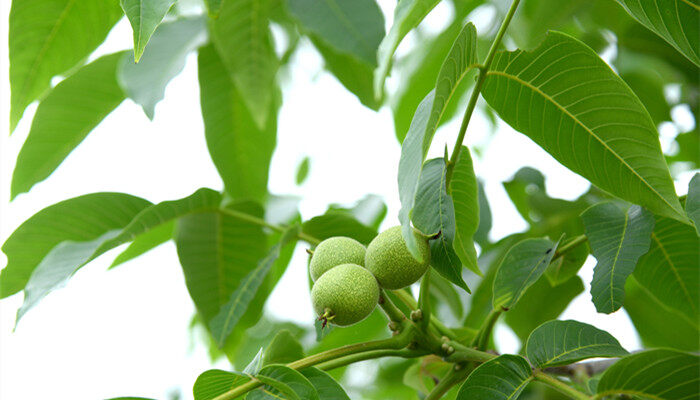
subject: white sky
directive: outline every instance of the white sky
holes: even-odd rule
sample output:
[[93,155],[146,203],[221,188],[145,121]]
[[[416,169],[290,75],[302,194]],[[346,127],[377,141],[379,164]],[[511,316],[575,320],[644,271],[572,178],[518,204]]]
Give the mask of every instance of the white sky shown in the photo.
[[[22,302],[21,293],[0,302],[0,400],[45,398],[91,400],[128,395],[161,398],[181,387],[185,399],[191,398],[191,388],[198,374],[212,367],[203,346],[192,341],[187,328],[195,308],[188,296],[173,244],[169,243],[111,271],[105,270],[119,251],[111,251],[78,272],[64,289],[57,290],[26,315],[13,334],[15,312]],[[223,188],[207,152],[200,113],[195,54],[190,56],[184,71],[167,87],[165,100],[157,105],[154,121],[149,121],[138,106],[128,100],[106,118],[48,179],[9,204],[9,187],[13,164],[27,134],[36,105],[30,107],[15,133],[8,137],[9,93],[7,47],[7,23],[10,1],[0,3],[1,36],[0,79],[0,240],[4,241],[20,223],[47,205],[79,195],[99,191],[123,191],[155,202],[183,197],[200,187]],[[390,207],[384,228],[397,224],[398,201],[396,177],[400,148],[394,135],[391,111],[385,106],[378,114],[364,107],[330,75],[322,70],[322,60],[306,42],[294,57],[293,75],[284,90],[284,101],[279,120],[278,145],[271,165],[270,192],[303,196],[301,210],[305,219],[323,212],[329,203],[352,203],[368,193],[380,194]],[[490,143],[487,151],[474,162],[477,174],[484,179],[493,214],[493,239],[526,228],[500,184],[526,164],[545,172],[550,196],[574,199],[588,188],[584,180],[565,169],[527,138],[502,125],[494,136],[488,136],[488,122],[477,114],[467,134],[467,145]],[[266,306],[278,318],[310,325],[313,317],[307,290],[304,247],[299,245],[289,268]],[[629,351],[641,346],[624,311],[607,316],[595,312],[587,289],[561,316],[587,322],[613,333]],[[104,54],[131,46],[131,29],[123,18],[110,35],[106,44],[99,51]],[[431,156],[441,156],[445,143],[454,143],[460,121],[452,121],[436,134]],[[312,158],[309,178],[301,188],[294,185],[296,166],[306,155]],[[502,351],[516,351],[518,342],[506,326],[496,327]],[[450,10],[440,5],[429,17],[428,27],[443,19]],[[587,284],[591,281],[593,262],[589,260],[580,273]],[[390,11],[395,1],[380,1],[385,11]],[[690,175],[679,184],[679,192],[685,192]],[[7,264],[3,253],[0,265]],[[216,365],[227,369],[225,361]]]

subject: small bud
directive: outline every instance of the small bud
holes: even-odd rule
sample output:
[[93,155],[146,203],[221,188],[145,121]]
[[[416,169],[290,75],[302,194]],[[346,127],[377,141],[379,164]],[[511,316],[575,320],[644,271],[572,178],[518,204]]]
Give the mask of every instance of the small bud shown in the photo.
[[411,312],[410,317],[414,322],[420,321],[422,319],[423,315],[422,310],[418,309]]
[[394,332],[398,330],[399,330],[400,327],[398,323],[394,321],[390,321],[388,324],[389,329]]

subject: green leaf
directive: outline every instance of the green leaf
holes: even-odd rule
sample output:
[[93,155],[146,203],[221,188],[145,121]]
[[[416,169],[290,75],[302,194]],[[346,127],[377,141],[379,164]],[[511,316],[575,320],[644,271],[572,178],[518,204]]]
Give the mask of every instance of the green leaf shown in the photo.
[[102,57],[81,68],[74,74],[59,83],[38,106],[29,134],[19,153],[12,179],[11,190],[12,198],[31,189],[33,185],[47,178],[61,163],[76,146],[111,112],[124,100],[125,96],[117,81],[116,72],[119,61],[124,53],[120,52]]
[[276,127],[277,105],[271,105],[267,123],[264,129],[258,128],[253,116],[246,107],[243,100],[244,92],[236,89],[227,73],[223,63],[212,45],[200,48],[198,61],[201,104],[207,144],[212,159],[223,180],[227,192],[234,198],[248,198],[262,200],[267,193],[267,185],[269,166],[276,140]]
[[221,6],[221,3],[225,0],[204,0],[204,2],[207,8],[208,12],[208,14],[212,17],[217,17]]
[[545,192],[545,179],[541,172],[533,168],[525,166],[518,170],[511,180],[503,182],[503,186],[512,202],[521,216],[531,225],[534,223],[533,217],[531,215],[531,210],[530,198],[533,192]]
[[306,368],[300,371],[302,375],[308,379],[317,391],[320,399],[347,400],[351,400],[345,392],[341,385],[337,382],[328,374],[314,367],[309,368]]
[[328,0],[321,2],[310,0],[289,0],[288,6],[291,13],[300,23],[305,30],[313,33],[335,50],[355,57],[375,67],[377,60],[376,55],[379,44],[385,35],[383,14],[374,0],[364,0],[348,1]]
[[175,227],[174,220],[151,229],[148,231],[136,237],[129,246],[116,257],[110,266],[110,269],[115,267],[139,256],[169,241],[173,238],[174,228]]
[[700,320],[700,277],[698,270],[700,255],[700,239],[696,231],[693,227],[668,218],[655,216],[655,225],[651,238],[651,245],[649,251],[640,258],[634,271],[634,275],[638,282],[642,286],[662,303],[669,307],[678,311],[692,323],[697,326]]
[[399,214],[399,219],[403,228],[402,234],[410,252],[419,260],[421,256],[418,251],[414,236],[411,232],[410,220],[413,210],[420,179],[422,167],[433,137],[446,106],[459,83],[476,64],[476,31],[472,23],[468,23],[459,34],[445,60],[438,76],[435,89],[428,94],[417,108],[406,138],[403,142],[399,164],[398,178],[401,207]]
[[259,350],[250,362],[246,366],[243,370],[243,373],[247,375],[257,375],[262,368],[263,364],[262,360],[263,358],[263,348],[260,348]]
[[302,161],[297,168],[296,179],[296,184],[299,185],[303,184],[306,179],[308,176],[310,163],[310,159],[309,157],[305,157]]
[[533,331],[527,341],[526,353],[529,360],[536,368],[543,368],[570,364],[585,359],[599,357],[621,357],[629,354],[613,336],[606,332],[587,324],[572,320],[562,321],[553,320],[545,323]]
[[131,25],[133,30],[134,56],[136,62],[138,62],[142,55],[147,44],[158,26],[162,21],[168,11],[175,2],[175,0],[121,0],[120,4]]
[[668,169],[662,155],[656,128],[642,104],[627,86],[595,52],[579,41],[562,33],[550,32],[544,42],[532,52],[517,51],[497,53],[483,88],[483,95],[487,101],[509,125],[528,136],[566,167],[586,178],[602,189],[631,202],[641,205],[655,213],[683,221],[687,220],[678,201]]
[[440,275],[433,274],[430,278],[430,293],[435,297],[437,301],[432,303],[436,307],[443,304],[449,307],[457,320],[461,319],[464,313],[464,307],[460,296],[454,285]]
[[480,214],[478,192],[478,186],[473,168],[473,164],[469,150],[466,146],[463,146],[460,152],[459,157],[455,165],[450,183],[450,194],[454,203],[455,213],[456,231],[454,247],[463,264],[478,275],[482,275],[477,263],[476,252],[473,239],[479,225],[479,218]]
[[104,40],[114,24],[121,18],[122,12],[116,1],[110,0],[80,1],[72,0],[26,0],[12,2],[9,21],[9,47],[11,100],[10,131],[14,130],[26,107],[33,101],[41,98],[50,87],[51,79],[55,76],[64,74],[87,58]]
[[665,347],[688,351],[700,351],[700,328],[683,317],[678,311],[668,308],[661,303],[652,295],[637,283],[634,277],[630,277],[625,288],[626,294],[624,306],[638,333],[644,346],[648,348]]
[[[246,106],[254,122],[259,130],[267,128],[270,123],[271,109],[275,102],[275,78],[279,62],[275,53],[269,23],[271,0],[222,0],[217,19],[213,21],[211,28],[212,40],[240,96],[240,100]],[[200,85],[203,80],[200,73]]]
[[533,330],[546,321],[555,319],[561,315],[575,298],[584,291],[583,281],[577,276],[557,285],[552,285],[546,277],[542,277],[529,288],[525,292],[516,305],[506,314],[504,319],[507,324],[524,344]]
[[200,374],[195,383],[193,388],[194,400],[212,400],[224,393],[249,381],[251,379],[237,373],[230,372],[216,369],[212,369]]
[[440,234],[437,238],[430,240],[430,252],[431,266],[444,277],[469,292],[468,288],[462,277],[462,264],[453,246],[456,231],[455,224],[455,212],[452,198],[447,194],[446,185],[446,166],[444,158],[436,158],[426,162],[422,170],[420,181],[416,194],[415,204],[411,218],[416,228],[427,235]]
[[625,394],[637,397],[664,400],[673,400],[697,398],[698,394],[697,380],[700,375],[700,356],[667,349],[657,349],[634,354],[621,359],[606,370],[598,383],[596,398],[618,394]]
[[515,400],[521,394],[525,387],[533,378],[531,372],[531,368],[527,361],[521,356],[505,354],[497,357],[477,367],[469,376],[460,389],[456,400],[478,400],[482,399],[497,400],[501,399],[506,400]]
[[546,239],[531,239],[523,240],[511,247],[498,268],[493,285],[493,308],[497,310],[511,308],[516,304],[527,288],[537,281],[549,264],[556,250],[558,243],[553,243]]
[[304,354],[303,348],[297,339],[293,336],[289,330],[283,329],[278,332],[272,340],[267,348],[264,352],[262,363],[263,365],[278,364],[284,364],[303,358]]
[[[587,259],[589,254],[589,250],[588,245],[585,243],[579,245],[571,250],[555,259],[553,259],[545,271],[545,275],[552,286],[559,285],[566,282],[576,275]],[[565,246],[568,242],[564,241],[560,246]],[[569,242],[574,240],[576,239],[571,239]]]
[[479,219],[478,227],[474,235],[474,240],[482,246],[489,243],[488,235],[492,226],[492,219],[491,210],[485,192],[484,186],[481,180],[477,180],[478,186],[478,197]]
[[0,275],[0,297],[4,298],[24,289],[33,272],[49,252],[60,243],[65,241],[80,242],[94,241],[109,232],[120,230],[129,224],[136,215],[152,204],[145,200],[128,194],[104,192],[85,195],[59,202],[40,211],[28,219],[17,228],[1,247],[7,258],[7,264]]
[[627,278],[634,270],[639,258],[649,250],[654,222],[653,215],[639,206],[632,206],[626,212],[612,202],[604,202],[591,207],[581,215],[586,228],[586,234],[593,254],[598,261],[594,269],[594,275],[591,284],[591,290],[592,300],[598,312],[609,314],[617,310],[622,306],[625,294],[624,289]]
[[406,34],[419,25],[425,17],[439,2],[439,0],[401,0],[397,5],[394,12],[393,24],[390,29],[388,34],[383,39],[379,45],[377,58],[378,60],[378,67],[374,74],[374,94],[375,98],[380,99],[383,97],[384,85],[386,79],[390,72],[394,53],[402,40]]
[[330,212],[323,215],[314,217],[306,221],[302,225],[302,232],[321,240],[335,236],[346,236],[354,239],[366,245],[377,235],[377,230],[363,224],[351,216],[336,212]]
[[664,39],[692,62],[700,67],[700,33],[698,21],[700,17],[700,7],[696,2],[687,0],[615,0],[632,16],[643,25]]
[[688,192],[686,200],[685,205],[686,212],[695,225],[696,230],[700,235],[700,173],[696,173],[691,180],[689,184]]
[[374,229],[378,230],[387,213],[387,207],[383,200],[380,196],[369,194],[350,207],[334,204],[329,207],[327,213],[331,213],[335,212],[344,213],[355,218],[361,223]]
[[280,395],[285,395],[284,398],[304,400],[319,400],[319,395],[315,388],[307,378],[299,372],[286,366],[280,365],[270,365],[263,368],[255,378],[266,384],[262,388],[251,391],[246,398],[250,400],[270,399],[275,400],[280,398]]
[[209,321],[209,327],[212,334],[219,347],[223,347],[228,337],[235,328],[237,324],[245,314],[257,295],[261,287],[266,280],[277,259],[279,258],[282,248],[290,242],[295,240],[298,233],[298,228],[292,228],[285,232],[280,242],[271,249],[268,255],[259,262],[256,268],[249,272],[238,284],[235,289],[230,295],[228,301],[221,307],[216,315]]
[[162,24],[150,40],[148,50],[137,64],[132,53],[122,59],[118,72],[119,80],[129,98],[141,106],[148,117],[153,120],[156,104],[164,98],[165,89],[171,79],[178,75],[184,67],[187,55],[205,43],[207,39],[206,20],[201,17],[189,17]]

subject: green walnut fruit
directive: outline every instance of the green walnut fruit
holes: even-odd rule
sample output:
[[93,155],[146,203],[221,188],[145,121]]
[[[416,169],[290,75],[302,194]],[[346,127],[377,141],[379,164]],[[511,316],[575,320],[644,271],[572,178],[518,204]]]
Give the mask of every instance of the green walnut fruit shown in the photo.
[[366,248],[359,242],[353,239],[346,237],[331,237],[319,243],[313,252],[309,268],[312,280],[315,281],[322,275],[329,270],[341,264],[356,264],[364,267]]
[[341,264],[324,273],[315,283],[311,292],[311,297],[314,309],[320,318],[336,325],[343,326],[351,325],[364,319],[373,311],[378,302],[379,296],[379,287],[375,277],[367,270],[358,264]]
[[379,234],[368,246],[365,259],[365,267],[374,275],[381,286],[387,289],[399,289],[410,285],[415,282],[426,272],[430,262],[430,247],[427,239],[417,231],[413,230],[423,262],[420,262],[413,257],[409,251],[402,236],[401,226],[396,226]]

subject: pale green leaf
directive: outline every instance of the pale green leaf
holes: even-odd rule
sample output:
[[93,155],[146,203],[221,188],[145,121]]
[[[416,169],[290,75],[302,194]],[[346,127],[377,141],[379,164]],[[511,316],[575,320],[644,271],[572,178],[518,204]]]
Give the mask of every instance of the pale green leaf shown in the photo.
[[570,364],[587,358],[604,357],[621,357],[629,354],[613,336],[606,332],[587,324],[572,320],[562,321],[553,320],[545,323],[534,330],[528,338],[526,350],[527,356],[531,363],[538,368],[543,368]]
[[279,62],[274,49],[269,23],[269,17],[271,4],[270,0],[222,0],[217,19],[213,21],[211,29],[212,40],[228,73],[240,94],[240,98],[249,111],[258,129],[265,129],[270,123],[270,111],[275,99],[275,78]]
[[132,27],[133,32],[134,52],[134,57],[137,63],[142,55],[147,44],[148,44],[151,37],[171,7],[175,2],[175,0],[121,0],[120,4]]
[[0,297],[6,297],[23,290],[33,272],[49,252],[60,243],[65,241],[80,242],[94,241],[109,232],[120,230],[129,224],[138,213],[152,204],[147,201],[134,196],[118,193],[94,193],[66,200],[50,206],[40,211],[21,224],[3,244],[2,251],[7,255],[7,264],[0,275]]
[[457,400],[516,400],[529,382],[533,379],[530,366],[527,361],[523,357],[515,355],[506,354],[495,358],[479,366],[472,372],[461,387],[457,396]]
[[400,0],[395,9],[393,23],[387,35],[383,39],[379,45],[377,57],[378,61],[378,67],[375,71],[374,76],[374,94],[375,98],[380,99],[383,97],[384,83],[391,70],[392,59],[397,48],[404,37],[422,21],[425,17],[439,2],[439,0]]
[[377,61],[376,56],[378,46],[385,34],[383,14],[374,0],[356,0],[352,1],[328,0],[320,2],[312,0],[288,0],[288,6],[291,13],[300,23],[304,30],[312,33],[338,52],[354,56],[372,66],[376,66]]
[[297,168],[296,177],[295,181],[297,185],[302,185],[308,176],[310,165],[310,158],[306,156],[298,166]]
[[447,193],[446,184],[446,165],[443,157],[427,161],[422,170],[419,185],[416,193],[415,204],[411,218],[416,228],[424,234],[429,235],[439,234],[437,238],[430,240],[430,262],[432,267],[444,277],[469,292],[468,288],[462,277],[462,263],[453,247],[456,232],[455,223],[455,211],[452,199]]
[[33,119],[29,134],[18,156],[11,184],[11,198],[29,191],[33,185],[47,178],[61,163],[76,146],[111,112],[124,100],[125,96],[117,81],[116,71],[120,59],[125,53],[121,52],[102,57],[81,68],[74,74],[59,83],[40,104]]
[[286,329],[283,329],[277,332],[277,333],[264,351],[264,355],[262,361],[262,365],[277,364],[284,364],[303,358],[304,354],[303,347],[290,331]]
[[123,58],[118,72],[119,80],[129,98],[141,106],[148,117],[153,120],[156,103],[163,99],[166,87],[172,78],[179,74],[184,67],[187,55],[206,42],[207,38],[206,20],[201,17],[189,17],[162,24],[150,40],[148,50],[137,64],[134,60],[133,53]]
[[195,383],[193,389],[194,400],[212,400],[226,392],[249,381],[251,379],[240,374],[216,369],[212,369],[200,374]]
[[11,102],[10,123],[10,131],[14,130],[26,107],[35,100],[40,99],[50,87],[51,79],[55,76],[64,74],[88,57],[106,37],[113,26],[122,16],[122,12],[117,2],[112,0],[93,0],[89,1],[67,0],[24,0],[12,2],[9,21],[9,45]]
[[349,207],[333,204],[328,209],[327,213],[331,213],[336,212],[345,213],[353,217],[363,224],[377,230],[387,214],[387,207],[382,198],[378,195],[368,194],[353,205]]
[[217,17],[223,0],[204,0],[204,2],[207,8],[209,15],[213,17]]
[[700,235],[700,173],[696,173],[691,180],[689,184],[688,192],[686,200],[685,205],[686,212],[695,225],[696,230]]
[[414,206],[423,164],[434,135],[445,108],[460,82],[475,65],[477,61],[476,52],[476,31],[472,23],[468,23],[460,32],[443,64],[438,76],[435,89],[428,94],[417,108],[407,135],[402,146],[398,173],[399,195],[401,202],[399,217],[402,227],[402,234],[409,250],[418,260],[421,256],[418,251],[414,236],[411,232],[410,219]]
[[337,382],[328,374],[314,367],[310,367],[299,371],[307,378],[316,389],[321,400],[329,399],[338,400],[351,400],[345,392],[341,385]]
[[283,365],[270,365],[263,368],[255,377],[266,385],[262,387],[254,390],[247,395],[246,399],[253,400],[277,400],[282,395],[290,400],[298,399],[301,400],[320,400],[318,392],[308,379],[298,371]]
[[699,395],[698,380],[700,376],[700,356],[672,350],[659,349],[642,352],[630,355],[618,361],[606,370],[598,383],[596,399],[620,394],[649,399],[662,400],[697,399]]
[[594,185],[626,200],[643,206],[653,212],[683,221],[687,220],[676,195],[667,165],[664,160],[655,126],[641,102],[628,87],[595,52],[579,41],[562,33],[550,32],[544,42],[532,52],[499,52],[496,56],[483,88],[483,94],[488,102],[509,125],[528,136],[568,168],[590,180]]
[[523,240],[511,247],[498,268],[493,285],[493,308],[497,310],[502,309],[506,310],[511,308],[516,304],[527,288],[539,279],[549,264],[556,250],[558,243],[553,243],[546,239],[531,239]]
[[324,215],[314,217],[304,222],[302,226],[302,232],[320,240],[335,236],[346,236],[354,239],[366,245],[377,235],[376,229],[370,227],[360,222],[352,216],[332,210]]
[[615,0],[630,14],[642,24],[665,40],[696,65],[700,66],[700,22],[700,7],[695,0]]
[[175,224],[173,220],[169,222],[162,224],[136,237],[129,246],[116,257],[110,266],[110,269],[129,261],[169,241],[173,238],[174,228]]
[[634,271],[634,275],[638,282],[663,304],[678,311],[688,319],[694,325],[700,325],[700,239],[696,231],[692,226],[686,225],[672,219],[655,216],[655,225],[651,238],[651,245],[649,251],[640,258]]
[[594,273],[591,285],[592,300],[598,312],[609,314],[617,310],[622,306],[625,294],[624,289],[627,278],[634,270],[639,258],[649,250],[651,239],[651,233],[654,227],[654,218],[652,214],[638,206],[633,206],[625,211],[613,202],[604,202],[587,209],[581,216],[585,224],[586,234],[593,254],[598,262],[594,269]]
[[259,350],[253,358],[245,367],[242,372],[247,375],[255,375],[259,372],[263,365],[263,348],[260,348]]
[[476,252],[473,239],[479,225],[480,210],[479,205],[478,184],[474,172],[472,159],[468,148],[464,145],[460,152],[459,157],[455,165],[450,183],[450,194],[453,200],[455,210],[456,232],[454,247],[463,264],[478,275],[482,275],[477,263]]
[[267,256],[260,261],[255,269],[251,270],[238,284],[234,290],[230,295],[228,301],[222,305],[218,312],[209,322],[209,327],[213,337],[219,346],[223,347],[228,337],[235,328],[238,322],[247,311],[277,260],[280,256],[282,248],[290,242],[295,240],[299,231],[298,228],[290,228],[283,236],[279,243],[274,246],[270,251]]
[[244,94],[234,86],[220,57],[212,45],[200,48],[198,60],[201,104],[207,144],[211,157],[224,182],[225,190],[234,198],[247,198],[262,200],[266,197],[269,166],[276,140],[277,105],[270,104],[267,123],[264,129],[259,129],[243,100]]

